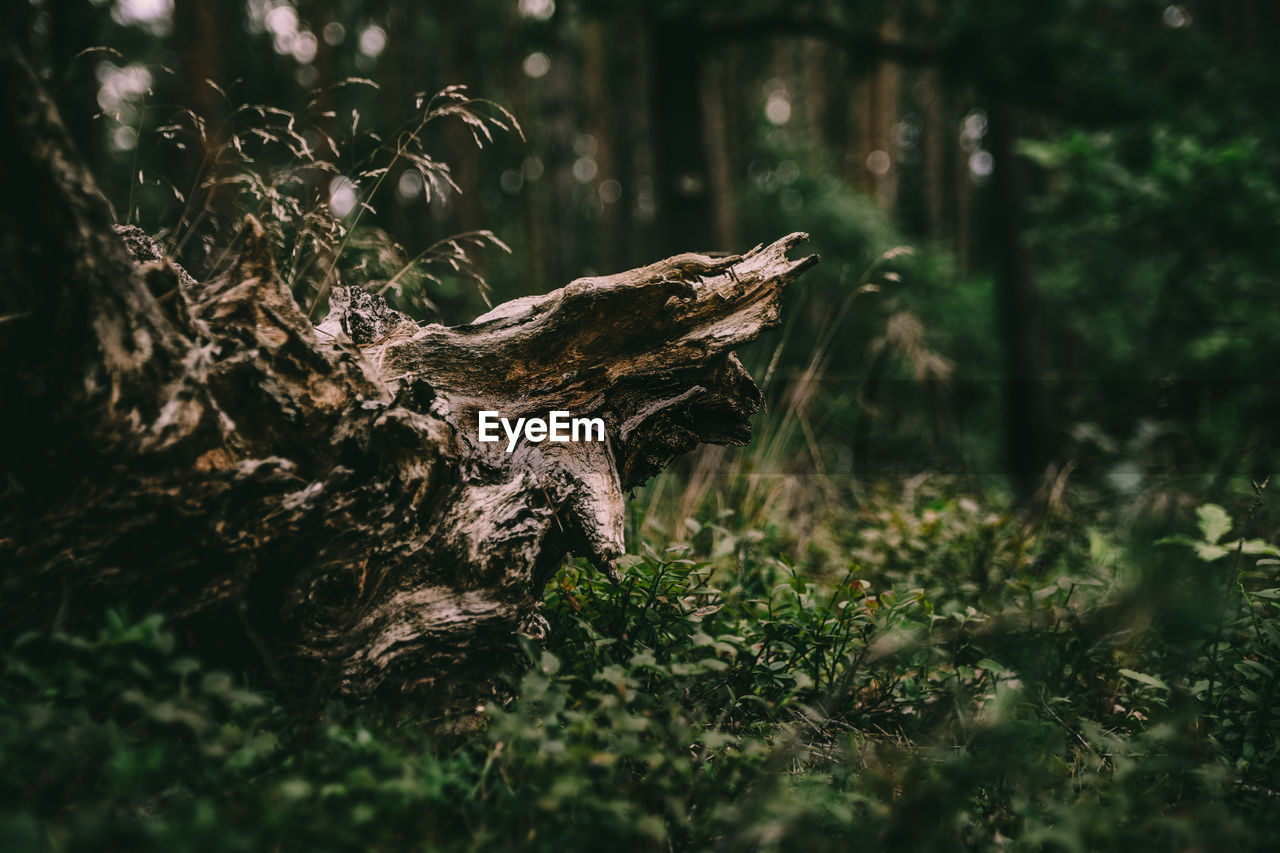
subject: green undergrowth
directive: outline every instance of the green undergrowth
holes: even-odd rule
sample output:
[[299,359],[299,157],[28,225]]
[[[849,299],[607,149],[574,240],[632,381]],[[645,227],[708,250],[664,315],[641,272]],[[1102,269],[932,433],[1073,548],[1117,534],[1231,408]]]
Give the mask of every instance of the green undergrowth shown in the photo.
[[1110,531],[1063,518],[1028,519],[980,508],[973,500],[936,497],[870,500],[842,542],[844,562],[819,568],[789,564],[778,530],[740,530],[715,522],[692,525],[690,542],[628,556],[618,585],[575,563],[565,567],[546,590],[547,640],[526,645],[530,666],[512,676],[512,699],[487,705],[480,734],[433,737],[419,720],[330,705],[319,718],[284,710],[269,693],[186,657],[157,615],[138,621],[112,613],[97,636],[28,635],[6,652],[0,702],[0,850],[614,850],[1268,849],[1280,828],[1280,772],[1276,738],[1280,683],[1280,560],[1265,541],[1239,539],[1243,526],[1214,504],[1200,508],[1198,529],[1159,544],[1123,541]]

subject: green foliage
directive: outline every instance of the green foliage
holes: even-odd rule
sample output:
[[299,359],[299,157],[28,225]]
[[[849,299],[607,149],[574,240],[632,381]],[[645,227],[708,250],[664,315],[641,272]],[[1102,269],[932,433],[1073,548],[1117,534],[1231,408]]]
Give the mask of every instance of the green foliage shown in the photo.
[[[724,172],[701,195],[732,212],[741,248],[800,229],[825,259],[789,294],[784,331],[742,353],[770,398],[751,448],[732,458],[707,454],[649,485],[635,528],[662,541],[629,558],[620,586],[570,564],[546,591],[549,637],[473,737],[431,736],[428,723],[330,707],[318,715],[280,708],[268,693],[184,657],[158,619],[111,618],[98,637],[30,636],[7,651],[0,688],[0,849],[851,849],[1269,849],[1280,828],[1280,581],[1274,526],[1235,516],[1227,477],[1275,460],[1274,368],[1280,125],[1273,119],[1275,60],[1260,37],[1277,18],[1268,5],[1079,0],[1024,4],[803,4],[824,40],[778,32],[763,63],[757,42],[722,40],[703,59],[721,130],[705,140],[653,92],[651,46],[747,17],[795,11],[778,2],[605,4],[474,4],[451,11],[342,1],[331,8],[339,32],[297,19],[329,61],[304,62],[276,45],[260,20],[274,4],[219,4],[227,87],[200,107],[204,83],[158,70],[218,40],[157,41],[94,12],[127,53],[94,51],[50,65],[50,81],[79,76],[106,116],[99,133],[77,135],[126,221],[137,217],[200,276],[225,267],[245,212],[264,219],[283,272],[307,308],[338,280],[380,291],[417,318],[476,307],[446,302],[466,279],[515,297],[701,246],[659,235],[681,175],[662,171],[664,125]],[[988,144],[986,111],[1002,103],[1019,114],[1029,249],[1060,458],[1056,495],[1019,514],[978,489],[1000,460],[1001,348],[992,305],[1004,238],[991,224],[1000,202],[966,160]],[[409,94],[462,76],[527,119],[530,143],[481,164],[468,134],[421,136],[447,114],[484,136],[514,121],[453,87],[436,102]],[[893,29],[905,46],[937,47],[941,67],[902,68],[892,139],[871,139],[864,102],[880,98],[875,40]],[[864,147],[891,150],[895,200],[872,200]],[[510,240],[520,261],[478,257],[484,220]],[[764,91],[786,91],[789,121],[767,119]],[[26,5],[52,38],[53,3]],[[442,204],[455,176],[470,195]],[[1191,486],[1160,481],[1159,472],[1192,476]],[[518,72],[541,55],[544,77]],[[875,478],[910,475],[892,492]]]
[[[511,697],[483,707],[481,734],[436,735],[415,716],[386,718],[330,706],[318,717],[280,708],[268,695],[182,656],[157,616],[136,623],[113,613],[98,637],[28,636],[8,651],[0,693],[0,836],[6,849],[345,849],[628,850],[956,849],[1266,849],[1280,822],[1274,803],[1280,784],[1280,609],[1276,549],[1225,540],[1236,525],[1224,508],[1200,508],[1200,535],[1161,549],[1164,577],[1147,578],[1137,544],[1057,516],[1037,523],[923,490],[907,497],[876,496],[844,549],[854,561],[836,575],[800,571],[785,560],[780,539],[720,524],[691,526],[691,542],[629,557],[617,585],[574,563],[565,567],[546,591],[546,646],[528,645],[529,667],[511,676]],[[1157,588],[1171,589],[1179,605],[1149,606]],[[1234,567],[1199,547],[1227,542]]]
[[1067,130],[1056,138],[1024,142],[1023,151],[1039,168],[1045,191],[1038,197],[1030,235],[1041,270],[1053,344],[1062,374],[1117,380],[1065,386],[1059,404],[1068,420],[1094,422],[1121,440],[1158,426],[1162,434],[1158,445],[1126,447],[1123,457],[1145,466],[1192,468],[1206,463],[1243,471],[1250,464],[1268,470],[1275,444],[1270,435],[1272,396],[1254,382],[1277,357],[1267,294],[1273,291],[1277,254],[1267,226],[1280,212],[1275,147],[1260,127],[1221,126],[1224,117],[1190,114],[1177,120],[1137,121],[1099,132]]

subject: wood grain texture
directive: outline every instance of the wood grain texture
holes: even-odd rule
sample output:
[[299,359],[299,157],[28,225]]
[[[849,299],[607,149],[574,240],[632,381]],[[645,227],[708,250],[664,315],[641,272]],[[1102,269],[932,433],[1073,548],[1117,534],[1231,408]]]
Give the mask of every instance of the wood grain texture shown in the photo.
[[[0,420],[0,551],[3,633],[97,624],[108,604],[165,612],[206,658],[263,671],[292,699],[407,697],[445,713],[475,705],[517,653],[517,635],[540,635],[542,588],[567,553],[586,557],[606,572],[623,549],[624,493],[700,442],[744,444],[763,398],[732,351],[778,323],[783,288],[818,259],[788,259],[802,233],[727,259],[685,254],[615,275],[580,279],[550,293],[514,300],[463,326],[418,325],[364,290],[335,288],[325,320],[311,324],[277,273],[262,228],[250,220],[237,262],[216,280],[196,282],[163,258],[137,230],[116,234],[104,204],[33,76],[11,50],[0,50],[6,127],[6,155],[23,158],[12,190],[40,192],[27,216],[7,216],[3,236],[0,340],[8,414]],[[607,441],[595,443],[481,443],[477,436],[481,408],[513,418],[561,410],[606,421]]]

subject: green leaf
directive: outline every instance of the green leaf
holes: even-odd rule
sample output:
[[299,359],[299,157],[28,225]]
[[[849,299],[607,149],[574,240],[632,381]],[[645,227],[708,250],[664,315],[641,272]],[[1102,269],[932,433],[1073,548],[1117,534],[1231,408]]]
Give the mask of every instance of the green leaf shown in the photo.
[[1177,534],[1155,540],[1154,544],[1159,546],[1168,545],[1180,545],[1188,547],[1194,547],[1198,541],[1188,536],[1181,534]]
[[1246,659],[1235,664],[1233,668],[1252,681],[1261,678],[1271,678],[1275,672],[1263,662],[1249,659]]
[[1261,554],[1266,555],[1280,556],[1280,549],[1260,539],[1253,539],[1242,542],[1241,548],[1244,554],[1257,555]]
[[1211,544],[1204,542],[1198,542],[1193,544],[1194,549],[1198,557],[1207,562],[1212,562],[1226,556],[1230,551],[1221,545]]
[[1176,535],[1156,540],[1155,545],[1179,545],[1192,548],[1200,559],[1210,563],[1231,553],[1227,547],[1207,541],[1200,541],[1184,535]]
[[1164,682],[1156,677],[1129,669],[1121,668],[1119,671],[1121,675],[1146,685],[1165,690],[1169,689],[1168,685]]
[[550,652],[543,652],[539,667],[543,674],[550,676],[554,676],[559,672],[561,665],[559,658]]
[[1205,542],[1212,544],[1220,541],[1230,530],[1232,526],[1232,521],[1227,511],[1217,504],[1208,503],[1201,506],[1197,509],[1200,530]]

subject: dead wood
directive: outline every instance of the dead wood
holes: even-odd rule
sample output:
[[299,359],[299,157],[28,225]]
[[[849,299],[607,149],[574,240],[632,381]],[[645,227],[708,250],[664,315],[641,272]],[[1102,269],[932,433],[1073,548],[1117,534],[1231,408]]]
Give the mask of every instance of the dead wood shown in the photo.
[[[818,259],[786,257],[806,236],[796,233],[737,257],[681,255],[616,275],[579,279],[554,292],[510,301],[465,326],[418,325],[360,289],[334,289],[327,318],[313,326],[277,274],[262,229],[251,221],[237,261],[216,280],[197,282],[165,260],[145,235],[113,230],[110,210],[76,157],[48,99],[13,50],[2,51],[6,199],[26,199],[4,213],[0,253],[0,350],[5,414],[0,420],[0,564],[4,634],[97,623],[109,604],[164,612],[208,656],[268,671],[291,697],[406,695],[446,708],[475,703],[515,654],[517,634],[539,635],[542,588],[567,553],[581,555],[606,572],[623,549],[624,493],[699,443],[744,444],[763,398],[733,351],[778,323],[782,289]],[[605,420],[606,442],[491,444],[477,440],[480,409],[515,418],[560,410]]]

